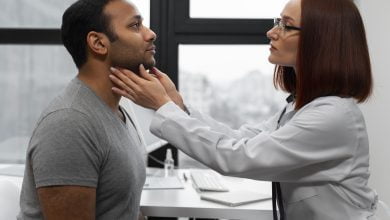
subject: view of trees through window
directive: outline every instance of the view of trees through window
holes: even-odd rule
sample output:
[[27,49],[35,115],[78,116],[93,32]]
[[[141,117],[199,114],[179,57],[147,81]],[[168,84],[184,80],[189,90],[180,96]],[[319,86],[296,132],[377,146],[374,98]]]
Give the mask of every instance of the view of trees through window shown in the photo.
[[[286,94],[275,89],[273,82],[274,65],[268,62],[269,49],[269,45],[179,45],[179,89],[187,105],[191,106],[209,115],[215,119],[237,129],[242,125],[246,123],[254,124],[262,122],[274,114],[282,108],[285,103]],[[200,165],[182,154],[180,156],[180,164],[183,166],[196,166]]]

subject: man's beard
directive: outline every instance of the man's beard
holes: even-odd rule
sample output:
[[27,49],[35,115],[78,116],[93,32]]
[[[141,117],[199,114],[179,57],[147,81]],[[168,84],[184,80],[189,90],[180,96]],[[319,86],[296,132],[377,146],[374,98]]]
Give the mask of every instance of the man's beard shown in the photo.
[[156,63],[154,59],[148,62],[144,62],[142,63],[144,67],[146,70],[150,69],[155,66]]
[[143,62],[131,63],[123,64],[113,65],[118,67],[130,70],[138,75],[140,75],[140,69],[139,71],[140,65],[140,64],[144,64],[143,65],[146,70],[150,69],[155,66],[155,62],[154,59],[148,62],[144,61]]

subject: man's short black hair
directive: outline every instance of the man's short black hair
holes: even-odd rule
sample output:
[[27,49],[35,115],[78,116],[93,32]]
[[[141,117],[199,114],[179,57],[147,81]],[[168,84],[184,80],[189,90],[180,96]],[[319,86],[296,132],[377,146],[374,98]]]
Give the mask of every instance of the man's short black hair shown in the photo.
[[71,55],[77,67],[80,68],[87,60],[87,43],[86,39],[88,32],[93,31],[100,32],[106,34],[111,41],[113,41],[117,38],[110,26],[110,17],[103,12],[105,7],[111,0],[79,0],[71,5],[64,13],[62,19],[61,35],[63,44]]

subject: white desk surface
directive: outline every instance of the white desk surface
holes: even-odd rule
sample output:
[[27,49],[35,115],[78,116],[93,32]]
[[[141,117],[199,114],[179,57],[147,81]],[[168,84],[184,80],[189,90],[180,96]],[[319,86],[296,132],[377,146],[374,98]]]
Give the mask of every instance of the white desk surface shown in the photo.
[[[192,185],[190,177],[186,182],[183,177],[184,172],[188,178],[190,170],[179,170],[178,174],[183,181],[185,188],[181,189],[153,190],[145,190],[142,192],[141,205],[141,211],[146,216],[175,217],[213,218],[238,219],[255,219],[259,220],[266,219],[272,219],[272,201],[268,200],[235,207],[231,207],[212,202],[201,200],[199,195]],[[271,184],[267,182],[223,176],[223,181],[230,191],[247,190],[271,195]],[[151,169],[147,171],[150,173]]]
[[[21,189],[23,177],[19,176],[11,176],[1,175],[0,173],[0,179],[6,179],[12,182]],[[24,167],[24,164],[0,164],[0,169],[6,169],[7,167],[16,166],[20,167]]]
[[[141,211],[146,216],[173,217],[215,218],[236,219],[250,220],[252,219],[261,220],[272,220],[272,201],[268,200],[235,207],[231,207],[212,202],[201,200],[199,195],[192,185],[192,182],[190,178],[190,170],[186,169],[187,170],[177,170],[179,176],[183,182],[185,187],[184,189],[149,190],[143,190],[141,200]],[[271,185],[269,182],[257,181],[246,179],[223,176],[223,181],[230,191],[241,190],[248,190],[265,194],[271,194]],[[0,175],[0,179],[5,178],[13,182],[21,188],[23,177],[5,176]],[[148,168],[148,175],[162,175],[162,169],[158,169]],[[12,165],[0,164],[0,168],[4,168]],[[184,181],[183,173],[185,173],[188,178]]]

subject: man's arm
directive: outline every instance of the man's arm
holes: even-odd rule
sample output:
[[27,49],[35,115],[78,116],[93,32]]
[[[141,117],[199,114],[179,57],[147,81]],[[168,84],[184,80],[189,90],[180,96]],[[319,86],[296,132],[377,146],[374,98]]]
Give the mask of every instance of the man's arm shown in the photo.
[[38,188],[38,195],[42,209],[44,219],[49,220],[55,219],[56,220],[70,219],[75,220],[95,220],[96,193],[96,188],[89,187],[75,186],[52,186],[50,187],[44,187]]

